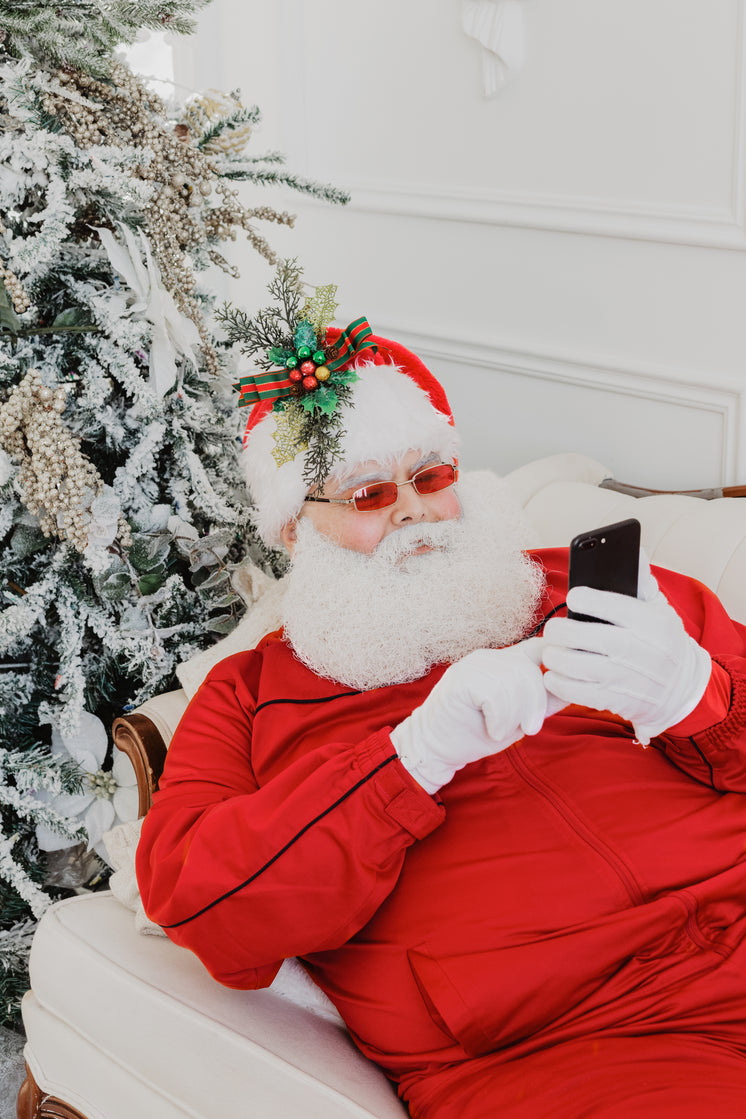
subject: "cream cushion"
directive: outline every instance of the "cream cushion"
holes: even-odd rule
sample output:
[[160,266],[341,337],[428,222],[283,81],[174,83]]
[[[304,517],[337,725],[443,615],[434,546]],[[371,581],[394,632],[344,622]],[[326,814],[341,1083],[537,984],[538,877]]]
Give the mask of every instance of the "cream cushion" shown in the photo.
[[285,1119],[338,1119],[357,1116],[401,1119],[405,1111],[384,1075],[356,1051],[344,1028],[266,991],[234,991],[215,983],[193,954],[160,937],[140,937],[131,916],[111,894],[105,892],[59,902],[46,913],[37,930],[31,962],[31,990],[25,998],[23,1012],[29,1041],[25,1054],[38,1085],[79,1109],[89,1119],[166,1119],[244,1115],[281,1117]]
[[538,535],[538,547],[567,546],[574,535],[582,531],[634,516],[641,522],[643,547],[652,563],[692,576],[704,583],[717,594],[732,617],[746,625],[746,499],[718,498],[710,500],[679,494],[661,494],[638,497],[598,487],[609,474],[601,464],[578,455],[560,455],[547,458],[518,469],[506,477]]

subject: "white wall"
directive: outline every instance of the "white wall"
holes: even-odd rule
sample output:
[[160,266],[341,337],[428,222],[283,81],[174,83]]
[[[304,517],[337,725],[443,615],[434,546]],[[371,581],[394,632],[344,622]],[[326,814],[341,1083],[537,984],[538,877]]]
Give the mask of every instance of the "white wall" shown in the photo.
[[[466,441],[464,466],[490,465],[502,472],[539,455],[574,449],[599,458],[622,480],[666,489],[746,482],[744,137],[744,1],[731,0],[522,0],[526,25],[526,66],[493,100],[482,95],[480,46],[462,32],[460,0],[216,0],[202,15],[200,35],[177,48],[177,79],[195,87],[241,88],[246,102],[259,102],[266,120],[254,148],[281,147],[294,170],[350,188],[354,199],[345,211],[291,198],[299,219],[294,232],[269,231],[282,253],[299,256],[311,283],[339,283],[341,320],[366,314],[376,331],[415,347],[444,382]],[[241,248],[235,254],[245,279],[228,293],[250,310],[257,306],[270,272]]]

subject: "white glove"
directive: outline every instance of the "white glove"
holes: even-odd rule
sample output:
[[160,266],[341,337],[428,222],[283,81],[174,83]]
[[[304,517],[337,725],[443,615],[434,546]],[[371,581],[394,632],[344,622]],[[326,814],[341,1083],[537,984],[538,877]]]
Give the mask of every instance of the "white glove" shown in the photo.
[[392,731],[391,738],[404,766],[430,795],[450,781],[457,770],[470,763],[502,750],[524,736],[536,734],[544,723],[548,699],[539,665],[542,641],[535,638],[511,647],[497,650],[481,649],[468,655],[448,668],[423,704]]
[[638,598],[582,587],[572,588],[566,600],[570,609],[605,620],[613,625],[562,618],[551,619],[544,628],[543,662],[548,670],[543,677],[548,692],[568,703],[614,712],[632,723],[639,743],[645,744],[693,711],[705,692],[713,666],[709,655],[684,629],[683,623],[660,590],[647,562],[641,565]]

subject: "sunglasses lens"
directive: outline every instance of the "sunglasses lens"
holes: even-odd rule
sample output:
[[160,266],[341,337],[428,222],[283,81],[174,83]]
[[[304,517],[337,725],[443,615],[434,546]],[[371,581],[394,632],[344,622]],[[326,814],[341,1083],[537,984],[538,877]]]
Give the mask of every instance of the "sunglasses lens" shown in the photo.
[[[353,495],[354,506],[359,511],[375,511],[391,506],[398,500],[398,485],[394,482],[379,482],[359,489]],[[411,480],[416,492],[422,495],[432,494],[444,489],[453,484],[457,477],[457,472],[452,464],[438,464],[419,471]]]
[[453,484],[456,476],[455,468],[450,464],[439,464],[424,469],[418,472],[413,479],[414,487],[419,494],[424,495],[435,493]]
[[382,482],[373,484],[356,491],[353,497],[355,508],[359,511],[372,511],[382,509],[395,503],[397,499],[398,491],[396,484],[392,482]]

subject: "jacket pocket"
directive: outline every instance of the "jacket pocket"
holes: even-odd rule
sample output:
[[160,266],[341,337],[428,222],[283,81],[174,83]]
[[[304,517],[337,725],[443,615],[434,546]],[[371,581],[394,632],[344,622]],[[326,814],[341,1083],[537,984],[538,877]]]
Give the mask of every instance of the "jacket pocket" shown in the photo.
[[661,959],[676,957],[686,936],[688,913],[681,900],[671,897],[554,932],[535,931],[532,935],[489,945],[469,944],[466,930],[455,930],[409,949],[408,958],[415,980],[434,1021],[454,1038],[470,1056],[479,1056],[523,1041],[562,1022],[565,1026],[613,1002],[623,1004],[645,976],[666,969]]
[[436,1025],[454,1038],[470,1057],[482,1055],[495,1048],[494,1040],[484,1031],[472,1008],[453,981],[443,963],[425,950],[412,948],[408,953],[409,963],[421,994]]

